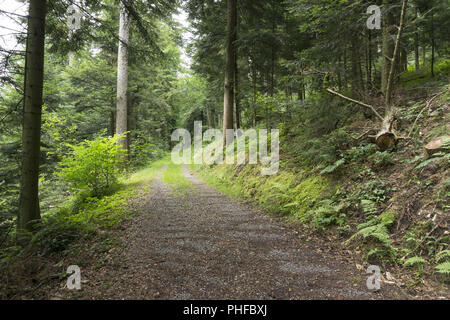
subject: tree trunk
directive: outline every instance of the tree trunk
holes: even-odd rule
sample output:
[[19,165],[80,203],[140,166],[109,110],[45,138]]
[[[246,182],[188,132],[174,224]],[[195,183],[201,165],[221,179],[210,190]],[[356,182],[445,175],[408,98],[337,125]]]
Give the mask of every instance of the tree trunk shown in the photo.
[[254,128],[256,125],[257,110],[255,109],[257,108],[256,103],[257,90],[256,86],[257,80],[257,76],[256,67],[254,66],[252,66],[252,89],[253,93],[252,97],[253,115],[253,119],[252,123]]
[[38,189],[40,150],[41,117],[43,98],[44,39],[45,35],[46,1],[38,0],[31,0],[29,7],[28,28],[26,50],[25,75],[24,84],[24,101],[23,120],[22,143],[22,158],[19,203],[19,211],[17,223],[17,229],[31,231],[35,230],[35,226],[31,221],[40,220],[40,213]]
[[[235,54],[234,61],[234,98],[235,110],[236,124],[235,128],[238,129],[241,127],[240,108],[239,82],[238,58],[238,51],[236,47],[234,47]],[[239,21],[238,17],[237,4],[235,10],[236,20],[235,38],[236,42],[238,40],[239,26]]]
[[233,115],[234,93],[234,85],[233,81],[234,79],[235,55],[234,44],[236,33],[236,0],[227,0],[227,23],[226,46],[226,66],[224,90],[224,102],[223,125],[223,146],[226,146],[226,129],[233,129]]
[[432,49],[431,56],[431,74],[433,78],[435,76],[434,71],[435,53],[435,47],[434,28],[434,12],[432,12],[431,15],[431,51]]
[[352,95],[355,97],[359,95],[361,91],[361,73],[360,64],[359,45],[358,41],[359,42],[357,38],[353,38],[352,42],[351,53],[351,74],[352,80],[351,78],[352,88]]
[[[420,64],[419,49],[419,28],[417,27],[415,31],[414,40],[414,44],[415,62],[415,68],[416,72],[418,72],[420,68]],[[418,16],[418,11],[416,7],[415,12],[416,19]]]
[[[120,5],[119,37],[118,54],[117,85],[117,101],[116,124],[116,134],[123,134],[128,131],[127,121],[127,98],[128,76],[128,53],[129,31],[129,15],[124,5],[121,0]],[[120,147],[126,152],[128,149],[128,140],[125,135],[119,142]],[[124,164],[126,167],[128,160],[128,155],[125,155],[124,159]]]
[[343,66],[344,80],[345,88],[349,87],[348,86],[348,82],[347,65],[347,50],[348,49],[344,48],[343,59]]
[[207,124],[208,128],[212,128],[214,127],[213,123],[213,119],[209,105],[206,105],[206,116]]
[[400,47],[400,41],[404,26],[405,17],[406,17],[407,0],[403,0],[398,30],[391,62],[390,67],[389,74],[387,80],[385,96],[385,114],[380,131],[378,133],[376,136],[376,144],[381,150],[385,150],[393,146],[397,142],[397,137],[393,130],[392,126],[394,121],[395,114],[395,110],[392,104],[392,98],[394,74],[396,69],[396,64],[399,57]]
[[238,70],[237,61],[235,63],[235,83],[234,81],[235,87],[234,97],[235,99],[235,107],[236,125],[236,129],[239,129],[241,126],[240,107],[239,87],[239,77],[238,79],[239,74]]
[[422,57],[423,63],[423,67],[427,66],[426,65],[426,46],[427,45],[423,44],[422,49],[422,53],[423,59]]
[[382,31],[383,35],[382,46],[382,62],[381,85],[381,89],[382,93],[386,96],[386,91],[389,74],[391,67],[391,62],[393,57],[394,47],[394,41],[392,38],[392,32],[394,28],[395,21],[394,16],[392,13],[392,7],[395,1],[391,0],[383,0],[384,9],[385,13],[383,21],[383,26]]
[[368,92],[371,85],[371,33],[369,29],[368,31],[368,42],[366,48],[366,59],[365,63],[366,75],[366,88]]

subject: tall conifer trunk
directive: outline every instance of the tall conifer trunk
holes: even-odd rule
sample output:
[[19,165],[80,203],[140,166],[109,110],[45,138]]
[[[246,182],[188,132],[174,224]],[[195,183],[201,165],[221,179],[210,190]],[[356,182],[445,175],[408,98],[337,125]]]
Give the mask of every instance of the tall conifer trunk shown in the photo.
[[40,157],[40,143],[41,117],[43,98],[44,52],[46,1],[40,0],[30,0],[28,23],[28,31],[26,49],[24,92],[23,127],[22,136],[22,155],[18,220],[17,229],[22,230],[33,231],[35,228],[31,222],[40,219],[40,212],[38,192],[39,167]]
[[[116,115],[116,134],[122,134],[128,131],[127,106],[128,69],[128,53],[129,31],[129,15],[125,6],[121,0],[120,5],[119,39],[118,52],[117,84],[117,102],[116,106],[117,110]],[[118,142],[124,151],[128,151],[128,137],[124,137]],[[128,161],[128,156],[125,156],[124,161],[124,166]]]
[[234,44],[236,36],[236,0],[227,0],[227,24],[226,47],[226,66],[224,90],[224,102],[223,125],[223,145],[226,146],[226,129],[233,129],[233,116],[234,94],[234,84],[235,58],[236,58]]

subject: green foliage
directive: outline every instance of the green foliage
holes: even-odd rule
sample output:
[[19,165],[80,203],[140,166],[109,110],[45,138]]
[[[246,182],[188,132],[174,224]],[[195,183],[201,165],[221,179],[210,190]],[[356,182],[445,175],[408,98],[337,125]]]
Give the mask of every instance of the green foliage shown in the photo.
[[427,262],[424,258],[416,256],[409,258],[406,261],[405,259],[404,266],[407,267],[412,267],[416,266],[420,267],[424,265],[423,264],[427,263]]
[[144,142],[142,143],[138,143],[130,145],[130,156],[133,166],[136,168],[146,167],[153,161],[163,158],[166,153],[161,147],[154,144]]
[[162,178],[164,182],[170,185],[173,190],[175,195],[181,196],[187,194],[188,192],[192,192],[192,183],[186,178],[182,169],[181,165],[177,165],[171,162],[172,161],[168,161],[167,169],[163,171]]
[[359,230],[346,241],[347,244],[357,239],[364,239],[368,251],[367,254],[368,259],[376,259],[381,260],[386,257],[393,262],[396,254],[396,249],[391,244],[391,240],[389,234],[389,229],[394,223],[398,215],[397,211],[388,210],[377,216],[368,216],[367,221],[357,226]]
[[362,144],[358,146],[354,146],[346,151],[346,157],[349,161],[354,162],[358,162],[365,161],[368,157],[371,154],[375,151],[376,147],[374,144]]
[[294,214],[303,222],[307,222],[312,220],[313,214],[311,210],[315,208],[321,198],[324,196],[323,193],[328,186],[328,180],[324,179],[319,176],[313,176],[307,178],[302,181],[292,190],[292,194],[294,202],[289,203],[288,205],[293,204],[295,209]]
[[377,168],[383,168],[390,165],[394,164],[394,162],[391,156],[393,155],[388,151],[386,151],[382,152],[378,151],[371,157],[374,159],[374,163]]
[[331,173],[333,172],[338,168],[345,163],[345,159],[340,159],[333,164],[328,166],[319,173],[322,174],[327,173]]
[[343,203],[336,204],[332,200],[326,199],[321,201],[317,208],[313,209],[313,214],[312,223],[316,228],[320,229],[324,229],[332,225],[336,225],[342,227],[346,221],[346,214],[341,211],[345,208]]
[[370,238],[374,238],[382,244],[386,246],[390,246],[390,242],[388,230],[386,226],[380,223],[377,220],[373,219],[358,226],[360,230],[356,233],[347,241],[349,242],[356,238],[361,237],[364,239]]
[[366,216],[372,216],[376,214],[377,212],[377,208],[376,203],[371,200],[363,199],[361,199],[361,207]]
[[439,273],[443,275],[448,276],[450,275],[450,261],[446,261],[446,262],[440,264],[435,267],[435,268],[437,271]]
[[376,203],[382,203],[388,199],[388,195],[392,188],[385,181],[381,180],[372,180],[365,183],[359,192],[359,199],[366,199],[372,201]]
[[73,254],[79,240],[92,237],[100,230],[106,230],[119,227],[123,221],[129,218],[133,212],[128,206],[129,200],[149,191],[142,185],[154,178],[164,163],[156,162],[150,167],[136,172],[128,178],[123,180],[113,193],[100,199],[94,197],[87,191],[83,191],[77,194],[53,212],[47,212],[43,214],[39,227],[39,231],[34,234],[30,235],[30,241],[25,247],[14,245],[15,235],[12,231],[6,240],[8,245],[0,249],[0,269],[14,262],[34,254],[45,257],[60,253],[64,255]]
[[[340,128],[318,138],[310,138],[303,135],[297,151],[301,162],[305,165],[310,166],[322,165],[322,167],[326,167],[330,166],[328,169],[324,168],[324,173],[332,169],[333,171],[344,163],[341,157],[343,150],[345,150],[348,143],[349,135],[343,128]],[[336,167],[333,169],[333,163]]]
[[449,159],[448,162],[450,162],[450,153],[446,154],[443,152],[439,152],[435,154],[434,155],[434,156],[422,162],[414,168],[417,169],[421,169],[427,166],[431,163],[438,162],[445,159]]
[[446,250],[443,250],[438,253],[437,253],[435,258],[436,262],[439,262],[447,260],[450,261],[450,250],[448,249],[444,249]]
[[414,256],[404,261],[403,265],[406,267],[411,268],[415,268],[416,269],[415,274],[418,279],[419,282],[421,282],[421,278],[423,274],[423,270],[424,264],[425,264],[429,263],[424,258],[416,256]]
[[86,140],[78,145],[72,146],[71,144],[72,151],[65,157],[61,163],[62,167],[59,175],[70,184],[72,190],[92,192],[92,196],[100,196],[117,183],[121,158],[124,154],[123,150],[116,144],[121,137],[116,135],[111,138],[106,138],[100,137],[91,141]]

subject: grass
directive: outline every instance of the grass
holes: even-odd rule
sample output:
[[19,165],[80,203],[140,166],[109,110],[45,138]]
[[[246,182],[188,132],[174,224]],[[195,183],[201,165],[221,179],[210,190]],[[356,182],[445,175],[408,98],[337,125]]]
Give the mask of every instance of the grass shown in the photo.
[[164,159],[165,163],[167,166],[166,170],[163,171],[162,176],[162,180],[172,188],[174,195],[178,196],[182,196],[192,191],[192,183],[186,178],[182,169],[181,165],[174,164],[174,163],[167,159]]
[[216,166],[213,168],[209,168],[205,166],[197,165],[191,165],[191,169],[196,171],[202,179],[204,181],[209,185],[220,191],[225,194],[233,198],[238,199],[240,194],[242,193],[242,189],[240,185],[234,183],[229,177],[231,170],[230,166],[220,165]]

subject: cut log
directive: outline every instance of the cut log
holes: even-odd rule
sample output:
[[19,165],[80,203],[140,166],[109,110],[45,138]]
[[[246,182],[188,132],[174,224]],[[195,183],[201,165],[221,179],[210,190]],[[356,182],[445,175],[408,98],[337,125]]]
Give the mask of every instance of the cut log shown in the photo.
[[396,144],[397,139],[396,135],[392,132],[386,131],[382,132],[379,132],[376,137],[376,143],[380,150],[384,151],[390,148]]
[[450,136],[443,136],[433,140],[426,145],[425,148],[429,156],[441,151],[448,150],[450,146]]
[[398,138],[396,134],[394,133],[392,129],[392,125],[394,120],[394,118],[392,114],[388,114],[383,120],[382,126],[381,129],[376,136],[375,139],[376,144],[380,150],[384,151],[390,148],[396,144]]

